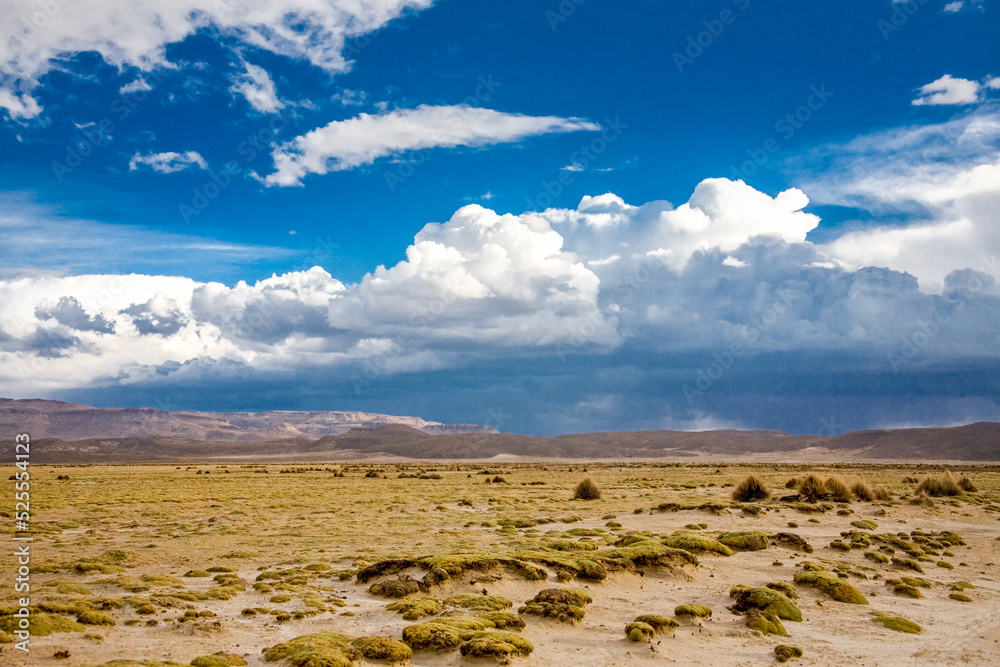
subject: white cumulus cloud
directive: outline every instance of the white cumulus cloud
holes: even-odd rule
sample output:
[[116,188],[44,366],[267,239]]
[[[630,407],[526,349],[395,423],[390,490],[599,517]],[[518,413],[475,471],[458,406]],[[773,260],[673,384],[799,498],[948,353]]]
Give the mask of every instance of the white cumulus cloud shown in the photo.
[[255,110],[261,113],[270,114],[282,109],[285,105],[278,96],[275,84],[266,70],[259,66],[249,63],[244,63],[245,71],[235,76],[231,90],[235,93],[242,95]]
[[940,78],[919,88],[919,96],[912,101],[913,106],[932,105],[966,105],[976,103],[979,99],[980,84],[976,81],[953,77],[948,73]]
[[194,151],[187,151],[182,153],[173,152],[153,153],[144,156],[137,153],[130,159],[129,167],[130,171],[135,171],[143,166],[148,167],[156,172],[166,174],[179,172],[193,167],[197,167],[204,170],[208,170],[208,164],[200,154]]
[[400,109],[376,115],[365,114],[343,121],[335,121],[278,146],[273,152],[275,171],[263,179],[267,185],[289,186],[300,185],[307,174],[325,174],[331,171],[345,170],[372,163],[379,158],[419,149],[462,146],[477,147],[518,141],[528,137],[546,134],[600,129],[600,125],[578,118],[536,117],[506,113],[466,105],[448,106],[422,105],[413,109]]

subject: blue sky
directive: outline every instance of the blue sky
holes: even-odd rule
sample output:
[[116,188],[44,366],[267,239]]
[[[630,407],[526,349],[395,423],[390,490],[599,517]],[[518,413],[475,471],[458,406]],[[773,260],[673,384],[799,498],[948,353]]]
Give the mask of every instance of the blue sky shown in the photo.
[[8,38],[0,47],[0,382],[6,395],[63,398],[92,404],[216,410],[355,409],[491,425],[521,433],[653,428],[778,428],[799,433],[997,419],[1000,278],[1000,26],[993,1],[844,2],[807,7],[747,0],[688,3],[509,0],[367,0],[360,2],[131,3],[127,10],[94,0],[13,0],[0,23]]

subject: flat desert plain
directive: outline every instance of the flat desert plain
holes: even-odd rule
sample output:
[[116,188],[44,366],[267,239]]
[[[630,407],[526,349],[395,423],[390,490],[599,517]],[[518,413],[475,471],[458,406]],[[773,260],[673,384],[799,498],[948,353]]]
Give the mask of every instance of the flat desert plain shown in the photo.
[[[1000,467],[968,464],[951,468],[916,465],[535,462],[144,465],[31,467],[30,654],[16,649],[17,606],[12,480],[4,509],[0,665],[262,665],[310,667],[399,664],[419,665],[770,665],[780,660],[775,647],[787,646],[788,665],[1000,665]],[[733,493],[752,474],[770,491],[768,499],[734,500]],[[572,499],[584,478],[591,478],[601,498]]]

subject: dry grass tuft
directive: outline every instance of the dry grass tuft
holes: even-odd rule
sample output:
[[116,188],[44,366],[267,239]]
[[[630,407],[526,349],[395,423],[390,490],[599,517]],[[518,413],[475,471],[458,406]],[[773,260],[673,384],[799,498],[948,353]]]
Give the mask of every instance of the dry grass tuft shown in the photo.
[[915,490],[915,495],[925,494],[929,496],[955,496],[963,494],[963,489],[950,471],[946,470],[944,474],[940,476],[926,475],[920,482]]
[[827,493],[826,484],[821,478],[814,474],[810,474],[801,480],[798,485],[798,491],[800,496],[808,502],[814,503]]
[[748,476],[736,486],[732,493],[733,500],[740,502],[745,502],[761,500],[765,500],[769,497],[770,492],[759,478],[752,474]]
[[846,483],[840,477],[834,476],[830,476],[825,481],[826,488],[832,499],[838,502],[845,503],[850,502],[852,498],[851,492]]
[[574,491],[573,499],[588,500],[596,500],[601,498],[601,491],[597,484],[589,477],[586,477],[577,485]]
[[859,501],[866,502],[870,502],[875,499],[874,491],[868,483],[862,480],[858,480],[852,485],[851,490],[854,495]]

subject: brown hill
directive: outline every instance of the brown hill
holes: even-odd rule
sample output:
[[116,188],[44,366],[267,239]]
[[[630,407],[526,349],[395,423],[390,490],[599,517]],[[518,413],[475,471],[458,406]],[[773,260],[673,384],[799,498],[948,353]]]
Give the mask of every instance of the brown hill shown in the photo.
[[[389,456],[416,459],[485,459],[501,457],[601,459],[653,458],[707,458],[713,460],[910,460],[1000,461],[1000,424],[985,422],[956,427],[858,431],[836,436],[796,436],[776,431],[746,431],[724,430],[698,432],[650,431],[573,434],[546,438],[491,432],[431,433],[404,423],[408,418],[373,419],[374,428],[353,427],[334,435],[310,437],[295,427],[284,429],[276,414],[295,415],[296,422],[314,428],[337,421],[329,415],[369,415],[365,413],[263,413],[259,419],[252,413],[229,413],[244,416],[245,421],[220,419],[225,413],[168,413],[158,410],[99,410],[76,404],[47,401],[0,401],[0,427],[8,434],[27,432],[32,435],[32,461],[40,463],[99,463],[212,460],[251,461],[312,461],[358,459]],[[84,433],[83,437],[52,436],[53,433]]]

